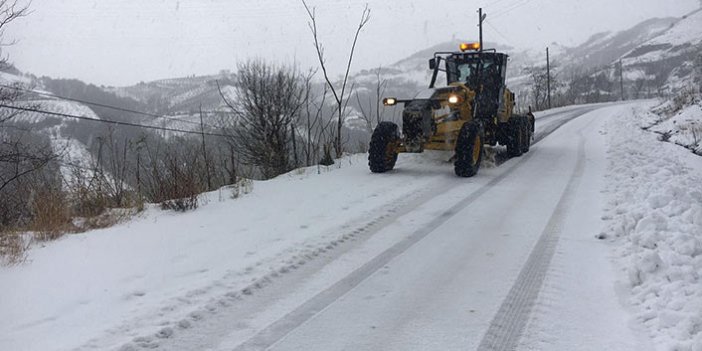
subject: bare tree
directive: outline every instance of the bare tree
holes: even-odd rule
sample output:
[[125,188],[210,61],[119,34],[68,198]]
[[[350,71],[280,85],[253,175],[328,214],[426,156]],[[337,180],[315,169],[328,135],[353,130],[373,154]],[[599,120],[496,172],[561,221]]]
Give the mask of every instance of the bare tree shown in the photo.
[[[29,14],[29,2],[21,2],[18,0],[0,0],[0,47],[11,45],[15,43],[15,41],[6,41],[5,36],[5,30],[7,25],[16,20]],[[5,67],[8,63],[8,59],[4,56],[0,56],[0,67]]]
[[4,125],[9,123],[0,123],[0,242],[5,234],[5,229],[25,226],[32,221],[33,211],[30,201],[38,189],[56,188],[61,183],[57,180],[58,170],[55,161],[57,157],[47,136],[36,133],[31,133],[25,128],[14,123],[8,126]]
[[241,162],[259,167],[264,177],[270,178],[290,170],[290,151],[291,135],[289,131],[303,104],[304,92],[304,83],[297,69],[272,65],[256,59],[240,65],[234,82],[237,98],[232,102],[220,91],[220,95],[232,112],[233,117],[231,129],[233,137],[231,141],[240,153]]
[[322,70],[325,81],[335,99],[337,120],[336,123],[336,132],[334,136],[334,148],[337,157],[341,157],[343,152],[342,141],[342,129],[344,122],[345,109],[348,103],[346,100],[350,97],[351,93],[350,91],[347,96],[346,91],[352,62],[358,38],[361,31],[370,19],[370,10],[367,4],[365,6],[357,28],[354,37],[340,89],[337,89],[330,79],[325,62],[323,45],[319,41],[319,37],[318,33],[315,8],[310,8],[304,0],[301,0],[310,18],[309,26],[312,34],[319,63]]
[[317,144],[314,150],[314,159],[319,160],[318,164],[328,166],[334,164],[333,158],[331,155],[332,149],[336,139],[335,135],[331,131],[333,124],[333,120],[324,114],[325,100],[328,92],[328,88],[325,84],[322,101],[314,105],[316,113],[315,114],[315,120],[319,119],[319,126],[316,131],[315,138]]
[[[526,73],[529,75],[532,81],[531,89],[532,101],[533,107],[537,110],[542,110],[547,107],[548,95],[548,80],[549,78],[547,70],[545,66],[534,66],[525,69]],[[554,74],[555,63],[551,63],[551,67],[550,86],[552,93],[556,92],[560,85],[560,83],[556,74]]]
[[[10,184],[25,176],[42,169],[58,156],[52,150],[50,145],[35,145],[27,144],[23,138],[25,133],[9,133],[7,123],[20,114],[16,111],[5,109],[0,109],[0,192]],[[0,47],[14,43],[5,41],[4,33],[7,25],[29,13],[28,4],[22,4],[18,1],[0,0]],[[24,94],[18,89],[0,88],[0,104],[9,105],[21,99]],[[8,59],[0,53],[0,69],[8,66]],[[16,130],[23,130],[16,126],[12,126]]]
[[303,107],[299,114],[297,124],[304,126],[304,145],[302,149],[302,153],[305,159],[305,165],[309,166],[319,162],[319,152],[321,146],[330,142],[327,137],[329,128],[332,122],[324,112],[329,91],[327,84],[323,85],[321,93],[317,91],[312,82],[316,71],[310,71],[304,77],[304,90]]
[[362,102],[358,91],[356,91],[356,101],[367,129],[372,132],[375,126],[381,122],[381,117],[384,106],[381,102],[387,86],[387,80],[381,78],[381,66],[376,71],[376,82],[373,94],[368,94],[366,102],[367,106]]
[[647,82],[645,78],[641,77],[636,79],[633,84],[631,95],[632,93],[634,99],[639,99]]
[[527,73],[528,73],[532,81],[531,91],[532,99],[532,104],[536,110],[541,110],[545,104],[547,97],[547,73],[545,67],[532,67],[527,69]]
[[[1,48],[16,43],[13,41],[6,41],[5,36],[5,30],[10,23],[29,14],[29,4],[20,4],[18,0],[11,1],[7,0],[0,0],[0,69],[4,69],[8,67],[8,58],[1,53]],[[0,103],[5,105],[13,102],[19,99],[23,94],[20,89],[16,89],[0,88]],[[8,111],[8,109],[2,109],[0,112],[0,125],[4,122],[8,121],[19,114],[19,111]]]
[[170,140],[148,140],[140,142],[140,148],[145,154],[139,170],[141,187],[147,199],[151,202],[160,203],[162,208],[180,211],[186,211],[197,207],[200,193],[207,190],[207,177],[204,169],[210,166],[205,163],[202,153],[200,141],[192,138],[177,137]]
[[57,157],[49,145],[30,146],[23,143],[22,139],[5,139],[5,134],[0,141],[0,191],[13,182],[24,176],[41,169]]

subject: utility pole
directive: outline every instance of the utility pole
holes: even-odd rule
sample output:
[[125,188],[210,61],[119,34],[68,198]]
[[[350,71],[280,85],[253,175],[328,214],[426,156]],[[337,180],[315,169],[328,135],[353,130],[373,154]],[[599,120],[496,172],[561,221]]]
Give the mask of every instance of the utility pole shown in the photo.
[[619,70],[620,82],[620,86],[621,100],[624,101],[625,99],[624,93],[623,76],[623,66],[621,58],[619,61]]
[[140,150],[141,150],[139,145],[137,148],[137,156],[136,175],[137,189],[137,193],[140,199],[141,199],[142,193],[141,189],[141,185],[140,168],[141,160],[140,154],[141,154]]
[[212,190],[212,186],[209,165],[206,149],[206,144],[204,130],[203,114],[202,109],[202,105],[201,103],[199,108],[200,112],[200,120],[202,144],[202,148],[204,163],[205,170],[206,172],[206,176],[208,191]]
[[547,99],[548,107],[550,110],[551,106],[551,100],[550,73],[550,62],[549,53],[549,49],[547,46],[546,50],[547,68]]
[[478,50],[482,51],[483,49],[483,22],[487,16],[487,14],[483,14],[482,8],[479,8],[478,12],[479,16],[479,25],[478,23],[479,29],[479,41],[480,49]]

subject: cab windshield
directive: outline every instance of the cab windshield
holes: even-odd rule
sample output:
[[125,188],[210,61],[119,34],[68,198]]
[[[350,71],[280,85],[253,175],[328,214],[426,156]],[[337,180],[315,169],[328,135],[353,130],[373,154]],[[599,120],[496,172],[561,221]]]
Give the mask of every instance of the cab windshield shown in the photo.
[[458,72],[458,80],[464,82],[469,80],[473,76],[477,76],[479,70],[483,70],[485,72],[492,72],[497,67],[494,67],[494,63],[490,61],[483,61],[481,65],[477,62],[458,64],[457,68]]
[[455,82],[461,82],[466,83],[469,85],[478,81],[481,72],[485,75],[491,74],[497,70],[497,67],[491,57],[485,57],[481,58],[476,56],[471,58],[463,59],[459,61],[455,59],[448,59],[446,63],[447,65],[447,72],[448,84]]

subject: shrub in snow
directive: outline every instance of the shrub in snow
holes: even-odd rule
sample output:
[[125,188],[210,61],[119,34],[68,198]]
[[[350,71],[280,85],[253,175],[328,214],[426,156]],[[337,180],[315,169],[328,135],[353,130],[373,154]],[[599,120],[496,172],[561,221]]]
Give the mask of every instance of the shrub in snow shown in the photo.
[[250,193],[253,189],[253,181],[249,179],[243,178],[239,178],[234,184],[229,186],[231,190],[231,198],[234,199],[238,198],[243,195]]
[[331,146],[329,145],[325,145],[324,148],[323,156],[319,163],[321,165],[326,166],[330,166],[334,164],[334,160],[331,155]]
[[660,140],[674,143],[687,148],[693,152],[702,156],[702,93],[698,89],[690,88],[682,91],[672,99],[653,109],[651,114],[643,115],[648,120],[644,129],[652,131],[660,135]]
[[198,207],[198,194],[193,194],[193,195],[183,198],[169,200],[163,201],[160,205],[163,210],[172,210],[182,212],[195,209]]
[[22,263],[26,258],[26,251],[29,247],[30,242],[28,235],[24,235],[21,233],[10,231],[0,231],[0,265],[12,265]]

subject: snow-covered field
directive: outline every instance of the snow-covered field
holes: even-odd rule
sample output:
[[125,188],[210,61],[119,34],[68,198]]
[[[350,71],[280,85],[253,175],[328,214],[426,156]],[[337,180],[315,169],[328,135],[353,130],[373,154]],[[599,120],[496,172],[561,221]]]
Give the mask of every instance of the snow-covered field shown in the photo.
[[[265,182],[255,182],[251,193],[232,200],[230,188],[203,195],[203,205],[193,212],[178,214],[151,207],[134,220],[109,228],[69,236],[30,249],[26,264],[0,268],[0,350],[134,350],[156,347],[169,350],[292,349],[489,349],[492,334],[528,350],[646,349],[653,338],[656,349],[700,350],[702,290],[698,272],[702,271],[702,160],[684,148],[658,141],[655,134],[640,130],[641,117],[654,103],[642,102],[628,104],[572,107],[537,114],[537,142],[529,154],[496,167],[484,167],[474,179],[456,178],[445,154],[401,155],[396,171],[381,175],[369,173],[365,154],[349,156],[330,168],[307,167]],[[511,315],[522,321],[509,330],[500,327]],[[578,116],[557,130],[555,126]]]

